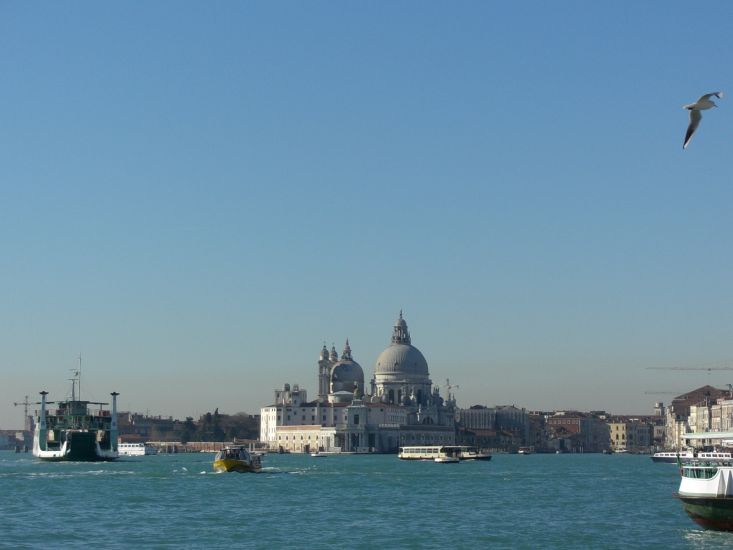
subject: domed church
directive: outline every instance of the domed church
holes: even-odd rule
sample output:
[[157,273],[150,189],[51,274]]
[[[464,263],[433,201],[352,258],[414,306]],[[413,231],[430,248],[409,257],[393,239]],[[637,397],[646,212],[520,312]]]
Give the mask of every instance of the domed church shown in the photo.
[[296,385],[285,384],[284,390],[275,390],[275,403],[261,409],[261,441],[266,442],[271,449],[293,452],[395,452],[400,445],[447,445],[455,443],[455,400],[442,398],[437,387],[433,387],[425,357],[412,343],[407,324],[401,311],[394,324],[390,344],[377,358],[370,386],[370,393],[366,393],[363,368],[354,359],[348,338],[340,359],[334,345],[329,352],[324,343],[318,358],[318,393],[315,401],[308,401],[307,392]]
[[372,393],[384,402],[411,405],[427,405],[431,393],[432,383],[429,377],[428,364],[422,353],[411,344],[411,339],[407,325],[400,310],[400,316],[395,323],[390,346],[379,355],[376,362]]

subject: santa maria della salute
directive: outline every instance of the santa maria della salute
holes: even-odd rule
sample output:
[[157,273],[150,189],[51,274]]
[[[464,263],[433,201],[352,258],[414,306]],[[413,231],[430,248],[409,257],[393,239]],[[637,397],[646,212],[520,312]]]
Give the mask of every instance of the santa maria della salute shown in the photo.
[[402,445],[449,445],[455,443],[456,404],[451,396],[441,397],[438,388],[433,386],[425,357],[412,343],[407,324],[401,312],[394,326],[390,345],[377,357],[369,387],[365,385],[364,370],[354,359],[348,339],[340,358],[334,346],[330,351],[323,345],[317,367],[318,393],[317,398],[309,402],[306,390],[296,385],[285,384],[282,390],[276,390],[274,403],[261,409],[261,439],[271,450],[295,452],[394,452]]

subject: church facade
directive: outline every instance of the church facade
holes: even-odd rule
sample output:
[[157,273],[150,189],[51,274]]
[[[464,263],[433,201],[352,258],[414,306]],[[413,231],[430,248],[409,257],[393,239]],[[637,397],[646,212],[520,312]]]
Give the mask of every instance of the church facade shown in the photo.
[[456,405],[453,399],[442,399],[437,387],[433,387],[425,357],[412,343],[407,324],[401,312],[393,327],[391,343],[377,358],[372,379],[367,388],[362,367],[354,360],[348,339],[340,358],[334,346],[329,351],[324,344],[320,353],[317,368],[317,396],[312,401],[308,399],[306,390],[296,385],[285,384],[282,390],[275,390],[274,403],[261,409],[261,428],[260,439],[272,451],[303,452],[396,452],[398,447],[408,445],[455,445],[456,431]]

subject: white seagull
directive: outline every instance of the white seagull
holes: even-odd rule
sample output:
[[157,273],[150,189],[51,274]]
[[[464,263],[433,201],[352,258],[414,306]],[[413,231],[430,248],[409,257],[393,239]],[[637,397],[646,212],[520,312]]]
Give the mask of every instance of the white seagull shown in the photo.
[[686,132],[683,148],[684,150],[688,145],[690,140],[697,128],[702,117],[701,111],[709,109],[718,106],[710,99],[713,95],[719,99],[723,97],[723,93],[719,91],[706,94],[702,96],[694,103],[682,106],[684,109],[690,110],[690,122]]

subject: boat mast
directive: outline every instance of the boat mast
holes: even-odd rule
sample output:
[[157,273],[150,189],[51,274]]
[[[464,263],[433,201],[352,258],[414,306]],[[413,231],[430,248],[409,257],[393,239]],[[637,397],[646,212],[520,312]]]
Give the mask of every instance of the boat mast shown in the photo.
[[70,379],[72,382],[72,391],[71,400],[76,402],[76,390],[78,390],[79,400],[81,400],[81,364],[82,358],[80,353],[79,355],[79,367],[76,369],[70,369],[72,372],[72,379]]

